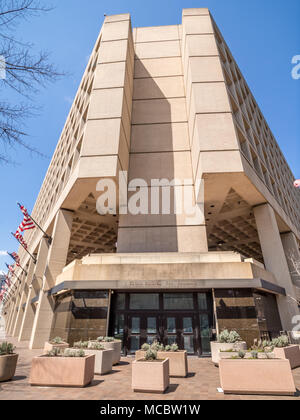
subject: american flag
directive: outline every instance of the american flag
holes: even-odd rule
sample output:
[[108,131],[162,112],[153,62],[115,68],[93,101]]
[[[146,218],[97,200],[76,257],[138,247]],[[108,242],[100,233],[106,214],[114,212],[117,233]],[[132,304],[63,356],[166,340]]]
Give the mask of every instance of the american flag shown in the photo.
[[18,267],[20,267],[20,258],[16,252],[12,252],[14,253],[8,253],[15,262]]
[[17,230],[17,231],[22,232],[26,230],[34,229],[36,227],[28,213],[27,209],[23,206],[19,204],[19,206],[24,216],[23,220],[20,224]]
[[10,287],[11,283],[10,279],[6,274],[5,279],[6,280],[4,280],[8,287]]
[[6,262],[6,265],[10,273],[14,274],[14,267],[12,265],[8,265]]
[[17,230],[14,234],[13,232],[13,236],[22,244],[25,249],[29,248],[28,247],[28,246],[24,239],[19,230]]

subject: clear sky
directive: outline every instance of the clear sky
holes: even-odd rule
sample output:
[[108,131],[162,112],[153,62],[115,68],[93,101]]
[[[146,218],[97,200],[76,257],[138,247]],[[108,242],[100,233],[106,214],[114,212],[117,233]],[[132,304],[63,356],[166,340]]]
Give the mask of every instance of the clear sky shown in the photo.
[[11,259],[1,255],[6,249],[10,252],[17,250],[17,242],[11,237],[9,232],[16,229],[21,219],[21,214],[15,202],[22,202],[30,211],[33,206],[83,73],[95,41],[102,25],[105,14],[131,13],[133,26],[147,26],[168,25],[181,23],[181,8],[209,7],[234,56],[296,177],[300,179],[300,81],[291,78],[292,57],[300,54],[300,0],[205,0],[201,1],[183,0],[152,0],[148,2],[137,0],[49,0],[44,3],[54,5],[55,9],[48,14],[21,23],[16,29],[15,34],[21,39],[35,43],[37,49],[44,49],[52,53],[52,60],[61,69],[71,74],[43,90],[36,98],[36,103],[40,108],[39,115],[27,121],[28,142],[49,157],[41,158],[18,148],[14,150],[12,156],[19,164],[14,166],[0,165],[1,194],[0,199],[0,270],[5,268],[4,262]]

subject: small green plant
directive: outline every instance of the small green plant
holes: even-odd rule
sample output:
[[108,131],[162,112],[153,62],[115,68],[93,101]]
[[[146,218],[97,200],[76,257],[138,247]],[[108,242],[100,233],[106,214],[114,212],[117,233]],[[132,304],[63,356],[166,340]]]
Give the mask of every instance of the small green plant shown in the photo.
[[164,350],[164,346],[157,341],[154,341],[151,345],[151,350],[155,351],[155,352],[159,351],[163,351]]
[[88,348],[89,343],[86,341],[77,341],[79,342],[74,342],[74,343],[73,347],[79,349]]
[[56,357],[60,356],[60,349],[56,348],[51,349],[53,350],[47,352],[47,356],[50,357]]
[[235,343],[241,341],[243,341],[242,340],[239,334],[234,330],[230,331],[226,329],[221,332],[218,337],[218,342],[221,343]]
[[60,344],[64,343],[64,342],[61,337],[56,337],[52,339],[51,342],[53,344]]
[[0,344],[0,356],[13,354],[14,352],[15,347],[14,346],[12,343],[4,342]]
[[105,339],[104,338],[103,336],[99,336],[97,339],[97,341],[101,342]]
[[83,349],[76,350],[66,349],[64,353],[63,354],[64,357],[84,357],[85,355],[85,353]]
[[164,351],[169,352],[177,352],[179,349],[178,345],[174,343],[175,344],[169,345],[167,345],[164,350]]
[[238,357],[242,359],[244,359],[246,354],[244,351],[239,351],[238,353]]
[[260,353],[269,352],[273,350],[273,347],[271,342],[267,340],[262,340],[254,339],[254,343],[251,348],[251,350],[254,350]]
[[148,349],[145,355],[145,360],[150,361],[156,360],[157,358],[157,352],[150,348],[149,351]]
[[115,341],[114,337],[104,337],[103,341],[106,342],[111,342]]
[[252,350],[251,353],[252,358],[254,359],[258,359],[258,352],[256,350]]
[[88,346],[89,349],[96,350],[105,350],[105,347],[99,343],[91,342],[90,342]]
[[148,351],[150,348],[150,344],[146,343],[144,343],[141,348],[143,351]]
[[288,347],[289,345],[289,340],[288,336],[284,335],[282,335],[278,337],[274,339],[273,339],[271,343],[273,347],[277,347],[281,348]]

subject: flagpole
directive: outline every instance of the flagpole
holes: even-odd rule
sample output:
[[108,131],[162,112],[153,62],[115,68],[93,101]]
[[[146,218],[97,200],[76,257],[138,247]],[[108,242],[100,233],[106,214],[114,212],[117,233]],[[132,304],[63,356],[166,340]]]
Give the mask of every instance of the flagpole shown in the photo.
[[[9,270],[9,271],[11,274],[12,275],[16,277],[20,285],[22,283],[18,275],[16,274],[14,269],[13,268],[13,267],[7,265],[6,263],[6,265]],[[17,285],[16,287],[15,283],[12,283],[12,287],[13,285],[17,291]],[[9,267],[10,267],[12,268],[10,269]]]
[[[49,245],[50,245],[52,241],[52,237],[47,234],[41,227],[32,217],[28,212],[29,219],[30,218],[35,225],[40,229],[48,240],[49,241]],[[21,204],[17,202],[17,203],[21,209]]]
[[11,233],[12,235],[24,249],[30,256],[33,260],[34,262],[35,265],[37,261],[36,259],[26,248],[15,236],[11,231]]
[[13,254],[9,253],[7,254],[14,260],[16,264],[23,272],[23,274],[24,272],[26,276],[28,274],[26,270],[19,264],[19,266],[15,259],[12,255]]

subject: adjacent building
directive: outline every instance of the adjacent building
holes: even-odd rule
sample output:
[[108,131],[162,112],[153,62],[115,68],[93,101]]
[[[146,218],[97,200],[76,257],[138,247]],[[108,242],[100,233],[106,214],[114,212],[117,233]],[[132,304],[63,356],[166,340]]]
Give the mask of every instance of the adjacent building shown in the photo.
[[[209,341],[223,328],[236,329],[249,344],[257,337],[271,337],[283,330],[292,331],[295,314],[299,315],[300,285],[299,261],[300,217],[300,193],[293,186],[294,177],[254,97],[208,9],[183,9],[181,25],[156,27],[132,28],[130,14],[107,16],[102,27],[35,204],[32,215],[52,239],[48,240],[38,228],[24,236],[37,263],[24,251],[20,250],[23,265],[27,268],[28,275],[21,274],[23,283],[5,305],[6,331],[21,340],[28,340],[30,348],[41,348],[49,337],[60,336],[69,342],[106,335],[121,337],[126,354],[133,352],[145,342],[157,339],[166,344],[176,342],[191,354],[208,355],[210,351]],[[105,192],[98,182],[112,180],[118,199],[109,214],[99,214],[99,201]],[[189,195],[192,205],[199,210],[194,217],[185,209],[179,213],[176,198],[182,191]],[[126,204],[138,192],[148,211],[130,212]],[[170,194],[170,212],[161,209],[165,194]],[[158,209],[152,198],[158,193],[161,199]]]

